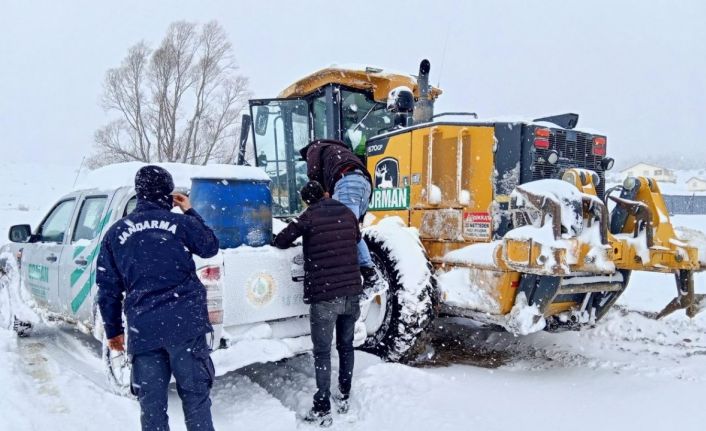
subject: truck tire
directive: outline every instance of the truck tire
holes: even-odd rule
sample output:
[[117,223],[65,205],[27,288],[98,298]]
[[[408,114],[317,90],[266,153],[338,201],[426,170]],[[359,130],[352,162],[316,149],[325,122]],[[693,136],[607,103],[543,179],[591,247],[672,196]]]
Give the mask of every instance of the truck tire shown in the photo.
[[19,337],[26,337],[30,335],[33,328],[31,322],[19,320],[17,316],[16,301],[22,301],[18,296],[19,291],[18,286],[20,282],[20,275],[16,260],[10,253],[0,253],[0,327],[14,330]]
[[99,311],[95,313],[94,336],[97,332],[96,328],[100,328],[101,338],[101,358],[109,389],[114,393],[118,395],[130,398],[134,398],[131,389],[131,380],[132,366],[126,351],[121,352],[113,351],[108,347],[108,341],[105,333],[102,329],[103,325],[103,321]]
[[426,346],[426,329],[434,319],[438,296],[435,279],[432,273],[432,267],[420,242],[394,245],[394,247],[401,247],[407,253],[417,254],[416,258],[424,257],[426,268],[426,276],[412,285],[405,285],[403,274],[405,253],[401,259],[393,251],[393,242],[383,235],[366,230],[364,236],[372,257],[380,273],[390,286],[387,294],[381,296],[386,302],[381,325],[377,331],[368,337],[360,348],[389,361],[398,362],[406,362],[415,358]]
[[13,271],[4,256],[0,258],[0,328],[7,329],[11,329],[14,316],[12,310],[12,306],[10,294],[10,284],[13,275],[9,271]]

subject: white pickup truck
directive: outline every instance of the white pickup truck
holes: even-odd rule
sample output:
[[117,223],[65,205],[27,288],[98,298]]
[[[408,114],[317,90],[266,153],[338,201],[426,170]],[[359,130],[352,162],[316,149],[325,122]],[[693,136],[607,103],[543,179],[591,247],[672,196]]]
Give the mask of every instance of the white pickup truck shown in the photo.
[[[100,168],[83,181],[89,185],[61,197],[33,231],[28,224],[13,226],[9,233],[11,242],[0,249],[0,266],[10,279],[18,280],[17,298],[12,298],[15,310],[0,311],[21,335],[27,335],[32,323],[18,313],[20,299],[45,318],[73,323],[105,342],[99,311],[94,300],[97,289],[95,284],[96,262],[101,240],[108,227],[132,211],[137,203],[132,181],[141,163],[128,163]],[[301,268],[296,263],[301,247],[279,250],[269,246],[259,247],[243,246],[225,250],[210,259],[195,258],[197,274],[207,289],[209,315],[215,330],[214,359],[219,374],[256,362],[279,360],[312,349],[309,339],[308,306],[302,302]],[[356,327],[356,344],[391,360],[401,360],[409,356],[432,317],[433,309],[433,278],[415,231],[388,220],[365,230],[377,264],[390,285],[390,292],[382,292],[363,304],[361,318]],[[264,172],[256,168],[226,165],[199,167],[175,164],[163,164],[173,175],[178,190],[188,191],[191,177],[206,175],[213,177],[262,179]],[[119,393],[125,393],[129,380],[129,366],[124,358],[112,357],[104,342],[103,354],[111,384]],[[284,225],[275,219],[275,232]]]

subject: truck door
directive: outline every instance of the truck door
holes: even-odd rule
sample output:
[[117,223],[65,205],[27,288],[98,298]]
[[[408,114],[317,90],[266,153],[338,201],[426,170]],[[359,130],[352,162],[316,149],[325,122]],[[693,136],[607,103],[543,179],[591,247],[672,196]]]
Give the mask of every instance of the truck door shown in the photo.
[[308,182],[306,162],[298,152],[307,145],[311,139],[309,110],[307,102],[301,99],[267,99],[267,100],[250,100],[251,113],[254,119],[253,124],[253,132],[256,157],[256,165],[264,169],[272,179],[273,211],[274,216],[286,216],[295,215],[303,210],[303,205],[299,196],[299,190]]
[[70,231],[71,237],[64,249],[60,259],[59,272],[59,299],[62,304],[63,312],[83,320],[90,318],[92,311],[89,299],[95,292],[96,259],[100,249],[101,233],[108,226],[113,212],[108,208],[109,196],[105,194],[85,195],[80,202],[78,214]]
[[58,292],[59,284],[59,264],[66,238],[65,237],[74,215],[77,200],[79,196],[65,198],[56,204],[44,219],[37,229],[30,243],[25,245],[23,255],[23,276],[32,295],[37,302],[51,311],[61,312],[61,304]]

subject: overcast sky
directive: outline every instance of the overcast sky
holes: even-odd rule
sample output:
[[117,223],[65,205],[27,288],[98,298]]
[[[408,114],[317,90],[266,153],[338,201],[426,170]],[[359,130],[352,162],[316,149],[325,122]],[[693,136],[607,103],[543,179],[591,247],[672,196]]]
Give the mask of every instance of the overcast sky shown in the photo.
[[461,2],[429,1],[246,1],[64,1],[0,0],[0,155],[4,160],[54,162],[78,166],[83,155],[92,152],[93,131],[110,118],[98,104],[105,70],[118,65],[130,46],[142,39],[157,45],[170,22],[177,20],[203,22],[216,19],[227,29],[243,74],[249,77],[255,97],[272,97],[297,78],[331,63],[366,63],[415,73],[420,59],[430,58],[432,65],[431,81],[445,89],[437,106],[444,110],[475,110],[483,116],[521,115],[531,117],[570,111],[582,115],[578,124],[608,133],[608,152],[616,158],[637,154],[698,151],[705,154],[704,123],[706,119],[706,1],[584,1],[465,1]]

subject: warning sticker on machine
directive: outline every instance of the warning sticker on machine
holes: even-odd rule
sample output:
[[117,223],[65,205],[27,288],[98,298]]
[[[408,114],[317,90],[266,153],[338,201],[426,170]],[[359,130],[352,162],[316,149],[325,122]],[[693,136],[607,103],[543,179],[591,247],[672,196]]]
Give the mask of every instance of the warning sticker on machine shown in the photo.
[[492,220],[490,214],[486,212],[480,213],[474,213],[468,212],[464,214],[464,236],[472,239],[485,240],[490,238],[491,234],[491,226]]

